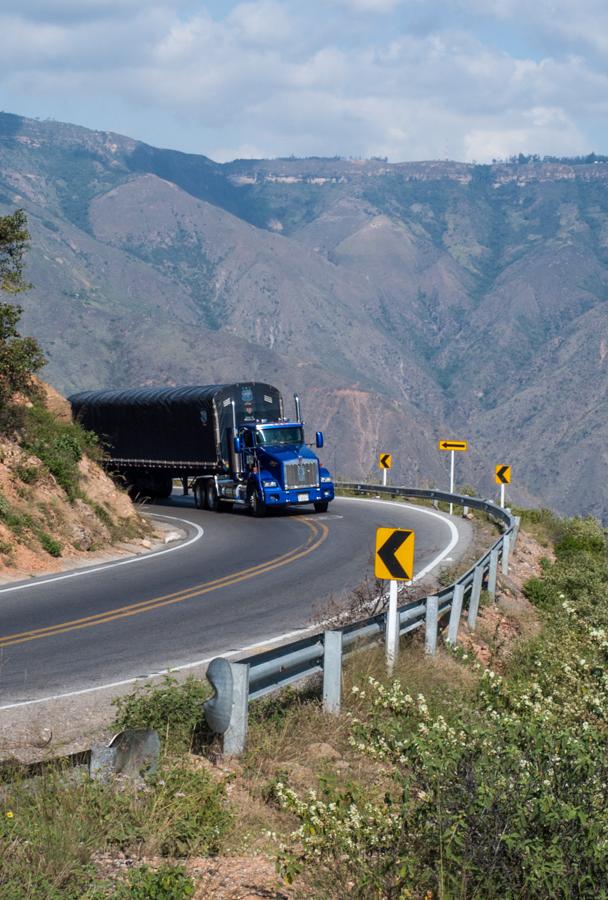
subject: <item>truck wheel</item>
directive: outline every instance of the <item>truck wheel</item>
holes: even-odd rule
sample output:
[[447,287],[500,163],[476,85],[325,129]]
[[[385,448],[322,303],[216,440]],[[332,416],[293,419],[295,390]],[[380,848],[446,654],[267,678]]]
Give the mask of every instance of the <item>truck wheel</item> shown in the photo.
[[249,501],[250,509],[254,517],[259,518],[264,517],[266,513],[266,505],[259,497],[257,490],[252,490],[250,494]]
[[173,489],[173,481],[171,477],[167,476],[160,476],[154,481],[153,488],[153,492],[154,496],[160,499],[166,499],[171,496]]
[[193,494],[194,492],[194,498],[195,508],[200,509],[206,509],[206,492],[203,485],[199,482],[197,482],[194,487]]
[[219,498],[217,490],[213,482],[210,482],[207,488],[206,495],[207,507],[210,511],[217,512],[223,511],[224,505],[221,499]]
[[329,501],[315,501],[314,506],[315,512],[320,513],[325,513],[328,509]]

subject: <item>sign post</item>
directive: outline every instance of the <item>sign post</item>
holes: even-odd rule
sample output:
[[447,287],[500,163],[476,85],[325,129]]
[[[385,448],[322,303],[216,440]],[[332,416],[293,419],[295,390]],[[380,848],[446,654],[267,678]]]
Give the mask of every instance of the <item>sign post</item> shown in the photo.
[[397,607],[398,581],[411,581],[413,574],[415,533],[409,530],[385,527],[376,529],[375,576],[380,579],[389,580],[389,604],[386,627],[386,659],[388,671],[392,673],[399,651],[399,616]]
[[[438,442],[439,451],[449,451],[451,455],[450,464],[450,493],[454,493],[455,481],[454,482],[455,468],[455,452],[466,452],[468,449],[468,442],[465,440],[455,440],[443,439]],[[451,515],[453,511],[453,504],[449,503],[449,511]]]
[[495,467],[495,482],[500,485],[501,490],[500,497],[500,504],[503,509],[505,506],[505,486],[511,482],[511,465],[502,464]]
[[379,457],[379,462],[378,464],[383,473],[383,486],[387,486],[387,477],[388,471],[392,466],[392,455],[387,453],[381,453]]

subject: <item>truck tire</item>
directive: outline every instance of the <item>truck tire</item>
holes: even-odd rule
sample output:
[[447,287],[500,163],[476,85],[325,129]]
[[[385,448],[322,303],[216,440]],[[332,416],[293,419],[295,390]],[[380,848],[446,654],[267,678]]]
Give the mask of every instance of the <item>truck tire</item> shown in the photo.
[[217,490],[213,482],[211,480],[207,486],[206,495],[206,504],[208,509],[213,512],[222,512],[224,509],[224,502],[219,498]]
[[169,476],[158,475],[150,476],[144,474],[128,477],[128,493],[131,498],[138,502],[152,502],[156,499],[166,499],[171,495],[173,488],[172,478]]
[[194,486],[193,492],[194,496],[194,500],[195,508],[200,509],[205,509],[207,506],[207,499],[205,485],[201,482],[197,482]]
[[325,513],[328,509],[329,501],[314,501],[314,508],[316,513]]
[[253,516],[257,518],[265,517],[267,508],[265,503],[260,498],[256,489],[252,489],[249,495],[249,507]]
[[153,487],[153,492],[154,496],[160,499],[166,499],[171,496],[173,489],[173,479],[169,476],[160,476],[154,480]]

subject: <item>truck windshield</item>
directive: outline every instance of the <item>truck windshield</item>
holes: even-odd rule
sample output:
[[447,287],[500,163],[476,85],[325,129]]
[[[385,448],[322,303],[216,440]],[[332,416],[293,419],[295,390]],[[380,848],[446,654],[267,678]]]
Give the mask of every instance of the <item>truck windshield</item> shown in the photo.
[[297,426],[287,426],[283,427],[276,427],[265,429],[256,429],[256,441],[258,445],[272,446],[282,444],[302,444],[304,439],[302,428]]

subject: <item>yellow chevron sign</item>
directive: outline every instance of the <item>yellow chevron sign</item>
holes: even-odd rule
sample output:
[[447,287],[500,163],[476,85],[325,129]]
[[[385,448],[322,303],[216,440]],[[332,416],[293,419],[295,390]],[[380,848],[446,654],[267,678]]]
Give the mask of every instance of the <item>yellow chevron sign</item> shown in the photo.
[[387,453],[382,453],[379,457],[379,462],[378,464],[380,469],[390,469],[392,466],[392,455]]
[[413,577],[415,533],[409,530],[395,528],[381,527],[376,530],[375,567],[375,576],[380,579],[409,581]]
[[497,484],[509,484],[511,481],[511,465],[497,465],[495,469],[495,480]]

